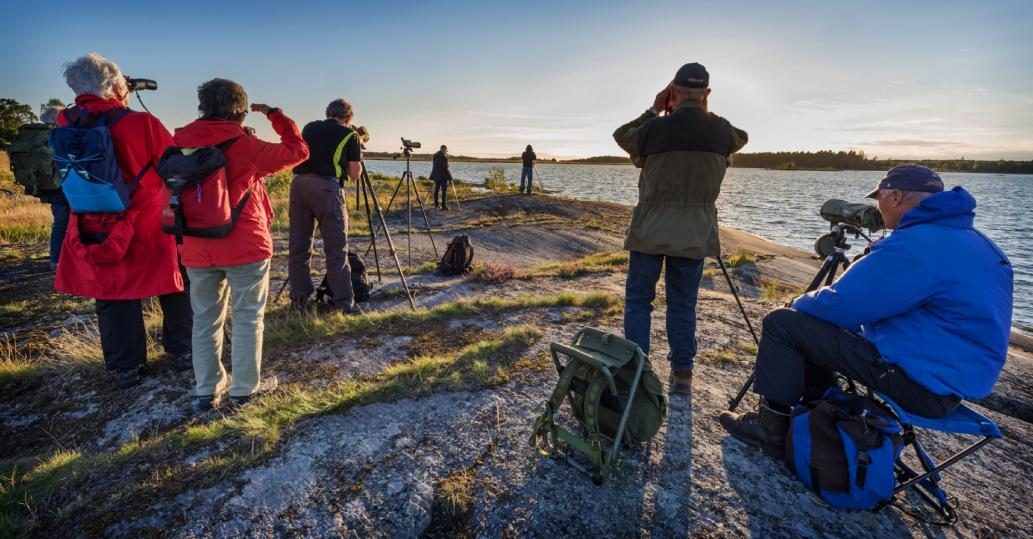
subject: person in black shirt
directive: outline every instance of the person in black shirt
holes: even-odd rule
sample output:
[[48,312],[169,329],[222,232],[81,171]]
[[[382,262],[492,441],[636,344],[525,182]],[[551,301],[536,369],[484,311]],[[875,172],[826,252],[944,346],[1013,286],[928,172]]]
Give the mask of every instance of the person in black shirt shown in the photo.
[[449,210],[447,203],[447,194],[448,184],[452,179],[448,163],[447,147],[442,145],[439,151],[435,153],[433,157],[432,170],[429,178],[435,182],[433,193],[435,208],[438,208],[438,195],[440,190],[441,196],[440,210]]
[[525,193],[525,178],[526,180],[526,194],[532,194],[533,168],[536,157],[531,145],[527,145],[526,150],[521,154],[523,164],[521,176],[520,192]]
[[310,275],[310,266],[314,227],[318,224],[324,245],[326,268],[326,282],[330,289],[334,306],[349,314],[358,312],[351,283],[351,271],[347,256],[347,240],[348,216],[345,204],[344,182],[349,178],[357,181],[361,172],[361,150],[358,135],[351,126],[353,107],[343,99],[336,99],[326,107],[326,120],[314,121],[304,127],[302,135],[310,150],[310,158],[293,169],[294,177],[291,185],[289,207],[289,252],[288,273],[293,307],[302,311],[306,309],[309,298],[315,290]]

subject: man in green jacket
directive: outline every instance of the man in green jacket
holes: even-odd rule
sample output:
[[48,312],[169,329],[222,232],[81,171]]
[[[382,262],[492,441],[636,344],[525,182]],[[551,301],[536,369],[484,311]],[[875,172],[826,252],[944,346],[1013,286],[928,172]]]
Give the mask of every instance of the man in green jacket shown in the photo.
[[624,246],[631,253],[626,288],[624,323],[625,337],[637,343],[648,355],[652,305],[661,269],[665,267],[668,336],[672,374],[673,391],[688,394],[691,390],[693,361],[697,348],[695,336],[697,295],[706,256],[720,255],[716,202],[730,156],[746,144],[748,134],[708,110],[709,75],[705,67],[696,62],[681,66],[670,84],[657,94],[652,107],[636,119],[618,128],[614,134],[615,141],[631,156],[634,165],[642,169],[639,181],[639,202],[634,209]]

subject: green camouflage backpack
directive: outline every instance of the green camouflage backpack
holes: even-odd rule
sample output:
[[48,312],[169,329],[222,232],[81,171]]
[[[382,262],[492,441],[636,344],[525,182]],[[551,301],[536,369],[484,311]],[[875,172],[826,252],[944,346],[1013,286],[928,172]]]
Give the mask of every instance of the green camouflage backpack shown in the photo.
[[51,150],[48,141],[50,126],[40,123],[32,123],[22,125],[7,151],[9,155],[11,168],[14,173],[16,183],[25,186],[26,195],[37,195],[42,191],[52,191],[60,188],[61,179],[53,164]]
[[[619,453],[621,447],[632,447],[649,441],[659,430],[667,415],[668,407],[660,381],[652,370],[647,357],[633,341],[596,329],[586,328],[578,333],[571,346],[552,342],[551,351],[560,379],[536,424],[531,439],[531,444],[547,456],[556,457],[568,456],[567,447],[585,454],[592,462],[592,476],[595,483],[601,483],[620,462]],[[578,436],[556,424],[555,416],[565,401],[569,403],[572,413],[582,427],[584,436]],[[559,354],[569,357],[565,366],[560,363]]]

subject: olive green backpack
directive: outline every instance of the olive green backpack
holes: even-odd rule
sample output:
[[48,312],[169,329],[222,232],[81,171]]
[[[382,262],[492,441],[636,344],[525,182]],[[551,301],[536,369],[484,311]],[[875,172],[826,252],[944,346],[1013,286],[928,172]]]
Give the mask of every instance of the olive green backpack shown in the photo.
[[[622,464],[619,454],[621,447],[632,447],[648,441],[658,432],[669,411],[660,381],[653,372],[646,356],[634,342],[597,329],[587,328],[578,332],[571,346],[552,342],[551,355],[561,378],[535,424],[530,443],[546,456],[564,458],[575,467],[590,473],[597,484],[601,484],[614,468]],[[584,435],[580,437],[557,425],[554,419],[564,400],[568,402],[575,418],[582,428]],[[571,459],[565,448],[571,448],[586,455],[592,462],[591,471]],[[559,354],[570,358],[565,365],[561,364]]]
[[48,142],[50,126],[39,123],[23,124],[7,150],[10,160],[10,164],[17,183],[24,186],[27,195],[37,195],[43,191],[50,191],[59,189],[61,184],[61,178],[53,166],[52,155]]

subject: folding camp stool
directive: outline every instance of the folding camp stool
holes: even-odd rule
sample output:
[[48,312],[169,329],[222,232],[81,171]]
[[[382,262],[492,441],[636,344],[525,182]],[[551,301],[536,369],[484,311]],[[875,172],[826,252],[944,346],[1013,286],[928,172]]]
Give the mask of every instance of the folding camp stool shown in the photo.
[[[620,458],[620,446],[646,363],[646,356],[633,341],[593,328],[585,328],[578,332],[570,346],[558,343],[551,343],[551,355],[560,377],[559,382],[536,422],[529,442],[543,455],[564,460],[573,467],[591,475],[595,484],[602,484],[615,467],[621,466],[623,462]],[[599,398],[602,391],[608,391],[615,398],[619,395],[613,375],[630,361],[635,361],[635,373],[629,389],[629,398],[621,416],[615,437],[611,438],[598,430],[586,428],[584,439],[557,425],[553,419],[566,398],[572,410],[576,407],[571,391],[571,384],[579,365],[588,366],[604,374],[605,386],[601,382],[589,384],[585,392],[585,400],[591,401]],[[591,470],[574,460],[561,448],[563,444],[588,456],[592,463]],[[566,365],[561,365],[559,354],[570,357]],[[588,425],[593,425],[594,421],[587,421]]]
[[[956,511],[948,502],[947,494],[939,485],[942,471],[969,456],[992,440],[1002,437],[1002,433],[994,422],[963,404],[946,416],[936,419],[921,417],[907,412],[886,396],[878,392],[873,393],[892,409],[902,425],[905,448],[912,446],[925,473],[919,473],[910,467],[899,458],[895,464],[897,484],[894,490],[894,500],[896,495],[912,488],[946,520],[940,523],[952,525],[957,521]],[[915,427],[940,432],[978,436],[982,438],[937,465],[923,447],[916,436]],[[892,499],[876,507],[876,511],[893,502]]]

